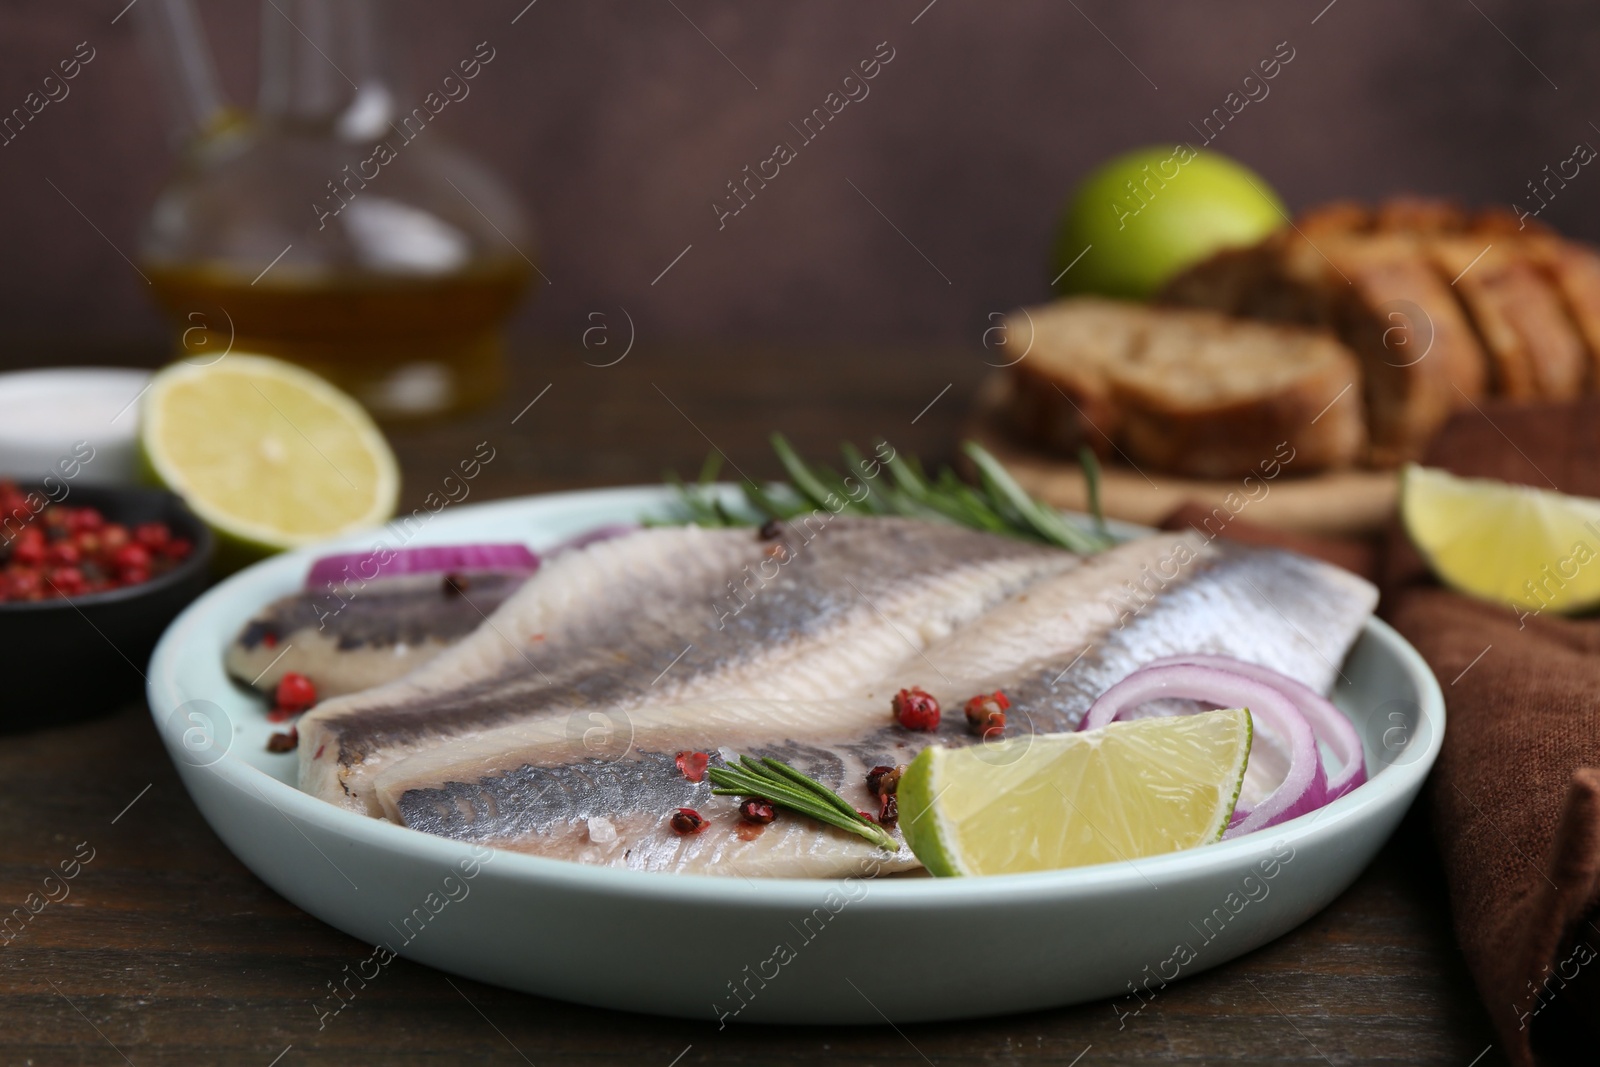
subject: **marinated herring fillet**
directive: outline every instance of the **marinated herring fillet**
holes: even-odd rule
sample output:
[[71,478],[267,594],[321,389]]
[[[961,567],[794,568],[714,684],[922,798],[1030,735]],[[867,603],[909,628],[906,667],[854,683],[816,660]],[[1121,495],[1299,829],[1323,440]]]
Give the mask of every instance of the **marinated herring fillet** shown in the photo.
[[[1012,702],[1006,736],[1071,730],[1096,697],[1136,668],[1160,656],[1198,652],[1225,654],[1274,668],[1324,693],[1377,598],[1370,584],[1337,568],[1290,553],[1208,543],[1195,534],[1153,536],[1119,546],[1039,580],[914,653],[902,646],[899,665],[863,685],[821,663],[803,693],[836,699],[723,699],[638,704],[616,718],[627,743],[597,754],[559,720],[534,718],[393,762],[376,777],[376,794],[385,816],[418,830],[540,855],[645,870],[820,877],[848,875],[872,861],[888,872],[917,866],[908,849],[891,856],[855,836],[785,811],[765,828],[740,822],[734,798],[712,796],[709,782],[690,782],[674,762],[679,751],[705,751],[714,767],[742,755],[778,757],[829,786],[862,809],[877,810],[863,783],[872,766],[904,764],[929,743],[970,744],[960,703],[974,694],[1003,689]],[[889,696],[901,686],[919,686],[938,696],[945,710],[937,732],[906,731],[889,718]],[[679,806],[692,806],[708,819],[707,829],[686,837],[672,832],[665,817]]]
[[323,699],[355,692],[396,680],[472,632],[527,580],[527,572],[471,571],[458,575],[424,574],[377,578],[363,583],[356,589],[341,585],[305,590],[270,603],[252,618],[224,653],[225,668],[234,679],[270,694],[286,672],[294,671],[312,679]]
[[1080,557],[1052,548],[924,520],[838,518],[793,523],[783,540],[762,540],[750,529],[659,528],[641,531],[564,554],[538,572],[470,637],[393,684],[323,703],[298,723],[302,789],[355,810],[380,813],[367,783],[374,773],[400,759],[448,743],[451,748],[495,729],[536,721],[551,721],[592,743],[614,715],[644,704],[715,698],[797,699],[851,692],[889,673],[897,664],[1037,579],[1079,565]]

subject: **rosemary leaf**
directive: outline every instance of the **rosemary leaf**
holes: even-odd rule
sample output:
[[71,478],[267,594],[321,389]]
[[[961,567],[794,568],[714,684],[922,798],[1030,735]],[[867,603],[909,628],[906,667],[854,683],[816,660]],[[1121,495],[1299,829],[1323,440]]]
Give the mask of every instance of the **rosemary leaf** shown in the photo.
[[741,786],[713,788],[713,795],[752,796],[780,805],[825,822],[836,825],[845,820],[831,807],[797,793],[790,793],[756,783]]
[[820,507],[828,507],[827,500],[831,491],[816,478],[796,453],[781,433],[773,433],[771,440],[772,446],[780,462],[784,467],[793,485],[816,505]]
[[1101,492],[1101,470],[1097,455],[1086,445],[1080,445],[1078,452],[1079,461],[1085,478],[1089,511],[1094,520],[1097,531],[1105,538],[1110,538],[1102,505]]
[[[915,460],[897,452],[892,460],[887,461],[886,465],[899,488],[914,499],[925,500],[928,494],[928,488],[919,466]],[[886,442],[880,441],[880,446]]]
[[945,518],[940,512],[915,499],[897,487],[889,487],[883,491],[892,513],[900,516],[925,519],[939,520]]
[[751,788],[767,788],[792,793],[804,798],[810,795],[806,792],[785,781],[775,781],[771,775],[754,773],[734,764],[723,767],[709,768],[716,771],[720,780],[725,779],[729,788],[744,786]]
[[715,510],[704,501],[700,491],[685,484],[676,472],[670,471],[666,474],[667,480],[678,492],[696,525],[707,526],[720,526],[724,524]]
[[1017,520],[1016,516],[1007,513],[1006,509],[988,495],[982,494],[961,482],[954,472],[946,468],[942,473],[936,488],[965,510],[970,518],[970,524],[991,532],[1006,532]]
[[763,757],[761,762],[773,772],[810,791],[822,801],[831,805],[849,817],[859,819],[859,813],[856,808],[834,791],[785,763],[771,758]]
[[799,809],[815,808],[833,813],[833,809],[801,791],[785,789],[768,780],[739,777],[727,774],[720,774],[712,778],[714,784],[721,788],[712,790],[714,794],[756,796]]
[[741,487],[748,502],[757,510],[769,518],[782,520],[791,517],[794,513],[794,509],[781,507],[766,491],[753,482],[745,481]]
[[717,477],[723,465],[724,457],[720,451],[714,450],[706,456],[698,480],[700,486],[709,486],[715,483]]
[[712,779],[713,784],[748,795],[760,796],[765,799],[783,803],[791,807],[809,809],[814,808],[836,814],[835,810],[811,793],[783,782],[760,776],[750,775],[729,768],[719,770],[718,775]]
[[864,487],[865,495],[859,506],[864,510],[873,514],[891,514],[891,509],[886,499],[878,487],[874,485],[875,479],[865,473],[870,469],[867,462],[854,445],[848,442],[842,442],[841,449],[848,474]]
[[977,467],[986,489],[994,496],[1004,498],[1036,532],[1050,542],[1080,553],[1092,553],[1106,547],[1102,540],[1067,523],[1055,512],[1034,501],[1014,480],[994,456],[975,442],[968,441],[963,449]]
[[827,465],[818,463],[808,465],[814,477],[826,487],[840,505],[841,513],[859,513],[863,510],[860,505],[851,495],[844,483],[844,478]]

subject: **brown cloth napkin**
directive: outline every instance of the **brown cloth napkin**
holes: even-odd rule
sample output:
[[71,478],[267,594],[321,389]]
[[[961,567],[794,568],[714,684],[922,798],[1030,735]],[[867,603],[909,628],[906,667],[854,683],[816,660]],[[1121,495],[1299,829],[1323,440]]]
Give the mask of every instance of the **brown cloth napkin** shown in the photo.
[[[1377,545],[1279,534],[1236,520],[1223,533],[1239,540],[1293,547],[1379,579],[1384,594],[1379,611],[1423,654],[1445,694],[1448,726],[1425,796],[1446,875],[1457,937],[1491,1020],[1511,1061],[1521,1067],[1600,1063],[1600,620],[1518,612],[1452,593],[1435,582],[1396,522]],[[1522,408],[1489,404],[1454,417],[1431,448],[1426,463],[1453,471],[1600,498],[1600,400]],[[1162,524],[1168,528],[1187,527],[1202,514],[1185,507]],[[1599,527],[1584,539],[1600,568]]]

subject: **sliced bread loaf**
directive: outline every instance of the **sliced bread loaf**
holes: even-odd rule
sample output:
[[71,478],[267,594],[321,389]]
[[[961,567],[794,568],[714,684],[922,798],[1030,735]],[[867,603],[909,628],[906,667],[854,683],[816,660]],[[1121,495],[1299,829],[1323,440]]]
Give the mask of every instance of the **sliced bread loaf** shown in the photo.
[[1367,460],[1377,466],[1391,466],[1419,456],[1453,411],[1481,398],[1487,387],[1486,357],[1449,287],[1439,278],[1419,240],[1404,232],[1329,239],[1317,253],[1304,251],[1287,259],[1287,268],[1302,278],[1317,275],[1319,288],[1330,295],[1326,321],[1360,358],[1365,375],[1371,450]]
[[[1314,213],[1309,230],[1285,229],[1250,249],[1223,252],[1178,275],[1163,291],[1162,301],[1189,306],[1205,306],[1265,321],[1321,325],[1335,332],[1360,359],[1365,373],[1371,464],[1388,467],[1417,457],[1451,412],[1483,396],[1488,378],[1486,356],[1446,280],[1442,280],[1422,238],[1407,232],[1373,230],[1374,222],[1350,207]],[[1232,278],[1235,258],[1249,258],[1256,266],[1256,283],[1235,300],[1214,303],[1209,298],[1217,291],[1204,280],[1213,274]],[[1448,216],[1441,211],[1434,221],[1440,225]],[[1389,212],[1391,223],[1405,212]]]
[[1542,232],[1523,239],[1522,248],[1555,287],[1570,319],[1587,349],[1589,388],[1600,388],[1600,255],[1590,248]]
[[1586,348],[1563,307],[1560,296],[1519,243],[1503,238],[1488,241],[1481,235],[1431,237],[1426,243],[1442,276],[1448,276],[1488,353],[1493,393],[1514,399],[1567,399],[1581,394],[1589,367]]
[[1500,207],[1470,213],[1447,201],[1402,196],[1370,208],[1341,201],[1305,213],[1294,224],[1249,248],[1224,251],[1182,273],[1167,286],[1162,300],[1178,305],[1207,307],[1269,321],[1306,322],[1328,326],[1361,357],[1365,369],[1373,463],[1384,466],[1416,457],[1450,412],[1491,393],[1513,399],[1562,399],[1600,388],[1600,253],[1562,238],[1538,221]]

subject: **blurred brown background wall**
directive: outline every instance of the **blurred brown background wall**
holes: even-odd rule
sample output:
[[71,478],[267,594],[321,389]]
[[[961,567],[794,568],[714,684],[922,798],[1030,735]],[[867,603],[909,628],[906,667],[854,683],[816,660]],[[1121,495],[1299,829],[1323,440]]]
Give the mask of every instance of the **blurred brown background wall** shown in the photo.
[[[1414,190],[1482,202],[1525,203],[1526,185],[1584,141],[1600,146],[1600,107],[1595,107],[1600,11],[1593,3],[1495,0],[1151,3],[942,0],[807,0],[775,5],[703,0],[469,0],[447,3],[402,0],[386,5],[417,99],[481,40],[497,51],[468,98],[441,115],[436,128],[496,166],[522,193],[541,229],[539,263],[551,280],[520,315],[518,330],[576,340],[592,310],[623,306],[651,336],[978,342],[989,313],[1045,295],[1049,236],[1063,198],[1083,171],[1118,149],[1181,139],[1283,40],[1296,58],[1214,143],[1262,172],[1296,208],[1330,197]],[[60,337],[156,339],[162,330],[139,277],[117,250],[133,255],[140,221],[171,162],[159,97],[120,1],[6,0],[0,11],[0,111],[9,112],[82,40],[97,50],[94,62],[0,154],[0,341],[33,346]],[[885,40],[895,56],[869,87],[724,230],[711,206],[746,164],[755,165]],[[203,13],[233,99],[253,103],[261,10],[255,0],[202,0]],[[1584,170],[1541,217],[1586,238],[1600,238],[1600,170]],[[693,246],[655,286],[650,282],[689,245]]]

